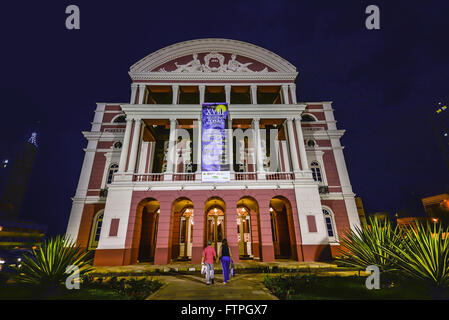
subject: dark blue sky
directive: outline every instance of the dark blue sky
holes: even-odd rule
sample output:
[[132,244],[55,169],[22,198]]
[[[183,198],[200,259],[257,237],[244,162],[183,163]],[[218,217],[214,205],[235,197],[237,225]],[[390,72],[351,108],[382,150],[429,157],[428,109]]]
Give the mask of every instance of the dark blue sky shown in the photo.
[[[448,170],[433,137],[428,118],[438,101],[449,101],[448,19],[449,5],[447,1],[418,2],[402,1],[184,1],[128,1],[119,4],[108,1],[65,1],[52,5],[39,1],[4,2],[0,14],[1,54],[0,90],[3,121],[0,127],[0,158],[12,157],[21,142],[26,140],[36,122],[40,120],[39,137],[39,151],[27,194],[23,217],[48,225],[50,233],[64,233],[82,164],[85,141],[80,131],[90,129],[96,102],[129,102],[130,82],[127,72],[132,64],[154,51],[176,42],[205,37],[228,38],[250,42],[275,52],[295,65],[300,73],[297,80],[298,101],[333,101],[338,128],[347,130],[343,141],[348,168],[354,191],[363,198],[367,211],[394,211],[414,204],[412,199],[445,191],[448,186]],[[79,5],[81,13],[81,31],[65,30],[65,7],[71,4]],[[379,5],[381,13],[381,30],[370,31],[365,28],[365,8],[371,4]]]

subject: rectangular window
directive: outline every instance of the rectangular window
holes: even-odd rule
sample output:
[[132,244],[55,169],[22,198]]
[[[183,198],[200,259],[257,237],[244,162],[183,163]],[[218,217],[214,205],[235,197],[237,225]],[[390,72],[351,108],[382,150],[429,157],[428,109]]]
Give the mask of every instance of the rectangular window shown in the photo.
[[317,229],[315,217],[314,215],[307,215],[307,220],[309,232],[312,233],[317,232]]
[[111,219],[111,222],[109,236],[117,236],[118,232],[119,223],[120,219]]

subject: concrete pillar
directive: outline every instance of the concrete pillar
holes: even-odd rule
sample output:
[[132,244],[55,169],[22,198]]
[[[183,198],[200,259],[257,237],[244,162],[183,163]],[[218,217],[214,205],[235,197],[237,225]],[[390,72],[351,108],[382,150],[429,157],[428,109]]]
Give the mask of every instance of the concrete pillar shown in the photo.
[[[264,169],[263,164],[264,156],[262,146],[260,131],[260,123],[259,119],[254,118],[253,121],[252,126],[254,134],[253,133],[254,138],[255,152],[256,166],[256,170],[255,170],[258,174],[259,175],[260,173],[264,173]],[[262,178],[264,177],[259,177]]]
[[132,83],[131,86],[131,91],[130,104],[134,104],[135,103],[137,91],[138,85],[134,83]]
[[128,154],[130,139],[132,128],[133,119],[127,118],[126,121],[126,125],[122,147],[120,157],[119,168],[118,172],[121,173],[125,172]]
[[231,251],[233,257],[233,261],[237,263],[239,262],[239,249],[238,245],[237,222],[237,209],[236,205],[239,198],[225,198],[226,204],[225,222],[226,234],[226,238]]
[[230,104],[231,96],[231,85],[225,85],[225,91],[226,99],[226,103]]
[[257,85],[251,85],[251,96],[252,104],[257,104]]
[[228,131],[227,129],[228,156],[230,167],[230,172],[232,173],[234,172],[233,161],[234,163],[233,156],[233,138],[232,119],[230,118],[228,118]]
[[299,157],[301,162],[301,166],[302,170],[309,170],[309,167],[305,148],[304,139],[302,130],[301,126],[301,122],[300,118],[295,118],[295,124],[299,147],[299,153],[300,151]]
[[174,105],[178,104],[178,97],[179,85],[172,85],[172,91],[173,95],[172,100],[172,104]]
[[170,236],[170,224],[172,205],[172,201],[163,200],[159,200],[160,206],[160,211],[158,220],[157,235],[155,252],[154,259],[154,265],[162,265],[166,264],[170,262],[169,250]]
[[[197,122],[198,124],[197,123],[198,134],[197,132],[196,150],[193,151],[196,152],[197,164],[197,168],[196,173],[200,175],[201,175],[202,168],[201,169],[202,161],[202,119],[203,118],[199,117]],[[201,176],[196,177],[201,180]]]
[[146,87],[146,85],[144,84],[140,84],[139,87],[139,95],[138,104],[143,104],[144,102]]
[[193,229],[192,254],[191,260],[193,264],[198,264],[201,262],[202,252],[204,248],[205,240],[204,238],[205,234],[204,230],[205,226],[204,199],[200,198],[196,198],[192,197],[191,199],[194,204],[194,213],[193,222],[194,220]]
[[261,261],[266,262],[271,262],[275,261],[273,242],[272,237],[271,220],[269,208],[270,198],[268,197],[265,199],[258,199],[259,207],[259,214],[260,234],[259,236],[261,244]]
[[282,89],[283,101],[284,104],[288,104],[290,103],[289,98],[289,93],[288,95],[289,89],[288,85],[282,85]]
[[297,104],[296,90],[296,86],[294,83],[289,85],[291,98],[292,99],[291,103],[293,104]]
[[205,98],[205,85],[201,85],[197,88],[199,88],[200,100],[200,104],[201,106],[204,102]]
[[177,123],[176,119],[172,118],[171,120],[170,118],[170,125],[169,142],[167,154],[167,168],[166,173],[173,173],[173,169],[175,160],[176,150],[176,129]]
[[288,137],[290,153],[293,167],[293,170],[295,173],[300,171],[298,157],[296,149],[294,132],[293,128],[292,119],[286,119],[287,123]]
[[135,171],[137,156],[140,143],[141,133],[141,126],[142,120],[138,119],[136,119],[135,124],[132,141],[130,156],[128,168],[127,172],[132,173],[136,172]]

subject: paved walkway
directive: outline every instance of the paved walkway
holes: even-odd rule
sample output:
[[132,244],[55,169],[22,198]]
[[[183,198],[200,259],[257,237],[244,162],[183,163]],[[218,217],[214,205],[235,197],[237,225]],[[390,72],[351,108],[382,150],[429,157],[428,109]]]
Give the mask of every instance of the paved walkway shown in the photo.
[[157,278],[164,282],[164,286],[154,294],[147,298],[147,300],[277,300],[261,282],[263,275],[257,274],[247,274],[237,275],[230,280],[227,284],[223,284],[223,278],[222,274],[215,274],[215,285],[206,285],[204,276],[200,275],[187,275],[175,274],[170,276],[161,276]]
[[[122,266],[95,266],[93,274],[97,276],[116,275],[133,275],[137,276],[142,275],[170,275],[174,273],[195,274],[199,274],[201,268],[201,264],[193,264],[189,262],[176,262],[165,265],[154,265],[151,263],[139,263],[134,265]],[[263,262],[248,260],[244,260],[235,264],[236,270],[238,274],[249,273],[276,272],[304,272],[313,271],[317,272],[336,271],[344,270],[344,268],[338,268],[335,264],[318,262],[299,262],[291,260],[278,260],[275,262]],[[216,274],[221,273],[221,266],[215,263],[215,270]]]

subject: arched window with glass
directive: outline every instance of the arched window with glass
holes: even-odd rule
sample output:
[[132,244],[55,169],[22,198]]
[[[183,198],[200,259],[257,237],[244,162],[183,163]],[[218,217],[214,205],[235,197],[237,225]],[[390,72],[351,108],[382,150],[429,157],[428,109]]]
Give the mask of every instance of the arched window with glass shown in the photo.
[[97,248],[100,237],[103,219],[104,214],[104,210],[100,210],[94,217],[93,220],[92,227],[90,235],[89,244],[89,250],[94,250]]
[[312,173],[313,179],[318,182],[323,182],[320,165],[319,164],[317,161],[313,161],[310,165],[310,166]]
[[119,167],[118,164],[114,163],[115,164],[111,164],[109,168],[108,173],[107,184],[110,184],[112,181],[114,173],[116,173],[117,172]]
[[337,237],[335,223],[333,213],[328,209],[323,208],[323,214],[326,227],[329,240],[329,242],[337,242]]

